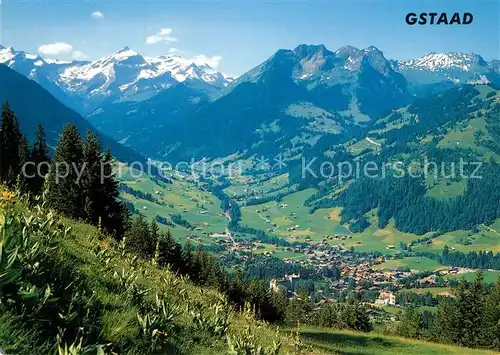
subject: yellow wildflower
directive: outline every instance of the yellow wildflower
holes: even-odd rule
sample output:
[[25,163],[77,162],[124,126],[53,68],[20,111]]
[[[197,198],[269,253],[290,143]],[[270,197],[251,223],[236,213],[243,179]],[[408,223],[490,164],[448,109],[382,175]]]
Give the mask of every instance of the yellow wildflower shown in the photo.
[[3,191],[1,195],[2,199],[6,200],[10,200],[15,197],[15,194],[13,194],[7,191]]

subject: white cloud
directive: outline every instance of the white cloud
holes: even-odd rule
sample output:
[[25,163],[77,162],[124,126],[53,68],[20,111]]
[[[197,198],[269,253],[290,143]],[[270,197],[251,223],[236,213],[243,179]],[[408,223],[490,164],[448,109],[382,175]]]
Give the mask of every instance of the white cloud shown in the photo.
[[202,54],[201,55],[197,55],[192,58],[191,57],[191,61],[197,65],[207,64],[208,65],[214,69],[216,69],[218,66],[222,58],[221,56],[217,56],[207,57],[206,55]]
[[169,51],[169,53],[173,53],[171,54],[178,53],[182,53],[182,51],[176,48],[170,48]]
[[171,28],[161,28],[160,31],[153,35],[146,37],[145,43],[150,44],[155,44],[161,42],[176,42],[178,38],[172,37],[169,35],[173,32]]
[[76,50],[72,52],[72,58],[75,60],[83,60],[88,58],[88,56],[84,53],[81,51]]
[[91,13],[91,17],[94,19],[102,19],[104,18],[104,14],[102,12],[98,11]]
[[73,48],[71,44],[60,42],[56,42],[56,43],[41,45],[38,50],[39,53],[43,55],[50,56],[54,56],[58,55],[72,52]]
[[75,60],[83,60],[89,58],[84,52],[74,49],[72,45],[62,42],[55,42],[57,43],[45,44],[40,46],[38,50],[39,53],[44,56],[55,57],[53,56],[65,55],[65,57],[71,54],[71,58]]

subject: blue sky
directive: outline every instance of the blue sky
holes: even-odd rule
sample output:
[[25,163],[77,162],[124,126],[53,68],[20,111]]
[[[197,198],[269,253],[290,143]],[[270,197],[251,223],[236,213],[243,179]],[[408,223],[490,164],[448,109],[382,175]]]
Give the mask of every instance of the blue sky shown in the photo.
[[[97,59],[126,45],[146,56],[163,55],[176,52],[183,56],[207,61],[223,72],[239,75],[265,60],[279,48],[293,48],[302,43],[323,44],[332,50],[347,44],[362,48],[374,45],[384,52],[386,58],[401,59],[414,58],[432,52],[454,51],[475,52],[489,60],[500,56],[499,1],[466,0],[413,1],[409,0],[359,1],[310,0],[306,1],[236,1],[186,0],[182,1],[138,0],[79,1],[75,0],[2,0],[0,44],[33,53],[41,52],[60,59],[82,58]],[[474,24],[463,26],[410,26],[405,23],[405,15],[409,12],[465,12],[474,13]]]

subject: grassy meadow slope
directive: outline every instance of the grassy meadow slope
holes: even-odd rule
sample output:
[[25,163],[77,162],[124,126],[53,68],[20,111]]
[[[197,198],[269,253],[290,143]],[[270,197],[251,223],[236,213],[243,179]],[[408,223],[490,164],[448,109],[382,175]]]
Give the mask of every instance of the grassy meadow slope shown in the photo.
[[[195,236],[190,240],[194,245],[205,244],[212,244],[216,238],[208,237],[208,233],[220,234],[225,232],[228,220],[220,207],[220,201],[207,190],[204,184],[185,179],[180,174],[170,178],[171,183],[155,180],[148,175],[132,170],[128,166],[123,166],[120,176],[120,182],[130,188],[145,194],[149,194],[153,196],[152,200],[145,199],[138,195],[122,191],[121,198],[125,201],[132,203],[137,210],[149,219],[153,219],[157,216],[165,218],[170,225],[159,223],[161,229],[170,229],[180,242],[184,243],[187,236]],[[172,221],[172,215],[179,215],[189,223],[195,230],[191,230]]]
[[401,354],[414,355],[491,355],[495,352],[480,350],[463,348],[415,340],[382,335],[374,333],[365,334],[349,331],[332,331],[327,329],[315,328],[305,328],[300,332],[306,344],[331,354],[348,355],[397,355]]
[[[258,354],[275,354],[276,327],[255,321],[251,312],[235,313],[219,292],[210,288],[196,286],[185,277],[180,277],[165,269],[160,269],[151,261],[140,260],[100,233],[98,229],[84,223],[59,217],[44,208],[30,208],[16,197],[3,191],[0,209],[1,250],[0,279],[0,345],[6,353],[21,354],[57,354],[57,347],[82,346],[73,354],[96,353],[97,349],[93,344],[100,344],[100,350],[122,354],[218,354],[227,352],[231,349],[226,338],[230,338],[238,354],[245,348],[261,346],[266,351]],[[279,334],[282,341],[282,353],[294,353],[288,334]],[[21,299],[9,291],[20,285],[23,291]],[[35,303],[40,307],[33,309],[27,305]],[[16,307],[18,303],[25,309],[23,313]],[[51,325],[48,329],[43,325],[49,321]]]

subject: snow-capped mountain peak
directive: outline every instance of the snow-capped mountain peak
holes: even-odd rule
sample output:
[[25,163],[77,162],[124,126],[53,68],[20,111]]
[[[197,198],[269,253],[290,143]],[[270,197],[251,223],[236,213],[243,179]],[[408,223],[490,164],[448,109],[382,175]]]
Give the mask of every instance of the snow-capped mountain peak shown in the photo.
[[454,69],[458,69],[464,71],[468,71],[475,65],[483,66],[487,65],[483,58],[477,54],[469,53],[450,52],[446,53],[439,53],[433,52],[419,58],[403,62],[399,62],[399,68],[405,68],[422,69],[432,71],[438,71]]
[[155,65],[160,73],[170,72],[173,78],[178,81],[181,82],[187,79],[197,79],[218,87],[223,87],[233,80],[232,77],[223,74],[217,71],[205,63],[201,64],[197,64],[192,60],[183,58],[177,55],[164,55],[166,56],[154,57],[146,57],[146,61]]
[[[167,55],[156,57],[145,57],[126,46],[100,59],[93,61],[75,61],[69,62],[45,58],[16,50],[11,47],[0,46],[0,62],[5,64],[24,75],[41,83],[49,82],[51,86],[57,86],[77,105],[73,107],[86,114],[109,102],[126,99],[139,93],[143,99],[186,79],[196,79],[221,88],[231,82],[232,78],[216,71],[207,64],[198,64],[191,60],[183,58],[177,55]],[[56,90],[51,91],[57,97]]]
[[3,63],[6,61],[10,60],[15,56],[16,52],[12,47],[5,47],[0,45],[0,62]]
[[400,72],[405,76],[407,80],[415,84],[422,84],[451,83],[455,85],[463,84],[467,83],[472,84],[477,84],[493,82],[498,82],[500,78],[497,72],[492,64],[485,61],[480,55],[473,53],[452,52],[440,53],[433,52],[419,58],[406,61],[392,61],[391,64],[395,70]]
[[119,50],[101,59],[96,61],[95,63],[112,63],[125,62],[129,62],[129,64],[141,64],[146,63],[144,59],[141,55],[134,51],[129,48],[130,47],[125,46]]

